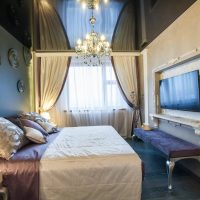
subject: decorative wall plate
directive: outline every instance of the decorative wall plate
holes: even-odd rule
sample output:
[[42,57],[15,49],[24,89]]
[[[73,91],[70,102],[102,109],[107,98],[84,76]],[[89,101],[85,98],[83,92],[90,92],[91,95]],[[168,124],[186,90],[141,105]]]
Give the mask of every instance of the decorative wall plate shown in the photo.
[[29,65],[32,58],[32,55],[30,49],[28,49],[28,48],[24,46],[23,49],[23,55],[25,63],[27,66]]
[[17,83],[17,88],[19,93],[23,93],[25,89],[25,85],[23,80],[18,80]]
[[8,60],[10,64],[13,68],[18,68],[19,66],[19,59],[18,54],[16,49],[11,48],[10,50],[9,48],[8,55]]

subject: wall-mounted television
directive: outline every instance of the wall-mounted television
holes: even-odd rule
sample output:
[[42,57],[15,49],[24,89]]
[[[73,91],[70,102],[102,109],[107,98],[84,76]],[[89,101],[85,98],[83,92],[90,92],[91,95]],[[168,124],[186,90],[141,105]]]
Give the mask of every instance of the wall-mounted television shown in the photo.
[[200,102],[199,81],[199,70],[194,70],[196,71],[193,71],[176,76],[169,78],[161,80],[160,81],[160,107],[163,109],[167,109],[180,110],[187,111],[200,112]]

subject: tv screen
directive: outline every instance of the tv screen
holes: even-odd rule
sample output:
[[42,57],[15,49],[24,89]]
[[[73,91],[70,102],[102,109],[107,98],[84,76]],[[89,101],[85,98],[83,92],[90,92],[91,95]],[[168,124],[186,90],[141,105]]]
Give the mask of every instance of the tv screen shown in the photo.
[[197,70],[190,72],[179,75],[174,77],[161,80],[160,81],[160,104],[161,108],[166,109],[170,109],[188,111],[200,112],[200,107],[199,86],[199,72],[200,71]]

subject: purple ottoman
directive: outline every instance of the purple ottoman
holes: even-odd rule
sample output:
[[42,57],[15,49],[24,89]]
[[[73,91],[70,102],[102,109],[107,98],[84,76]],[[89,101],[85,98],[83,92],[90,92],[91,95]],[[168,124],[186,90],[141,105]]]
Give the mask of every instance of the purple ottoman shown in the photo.
[[145,142],[149,143],[166,155],[167,159],[167,163],[166,161],[168,172],[168,189],[172,189],[172,175],[173,169],[175,165],[175,162],[182,159],[191,158],[199,159],[200,157],[200,147],[171,135],[157,129],[149,131],[143,131],[145,130],[139,128],[135,128],[134,131],[134,135],[136,136]]

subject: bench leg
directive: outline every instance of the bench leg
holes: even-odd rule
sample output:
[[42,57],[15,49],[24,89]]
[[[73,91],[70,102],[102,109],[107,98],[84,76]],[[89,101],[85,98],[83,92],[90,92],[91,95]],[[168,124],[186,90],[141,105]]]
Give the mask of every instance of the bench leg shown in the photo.
[[172,188],[172,175],[175,164],[175,162],[167,160],[166,163],[167,167],[168,179],[168,189],[171,190]]

